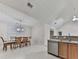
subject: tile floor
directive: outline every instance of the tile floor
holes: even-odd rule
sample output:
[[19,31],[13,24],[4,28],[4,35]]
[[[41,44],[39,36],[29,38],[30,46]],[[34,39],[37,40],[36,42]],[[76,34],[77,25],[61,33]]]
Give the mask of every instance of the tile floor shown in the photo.
[[18,48],[14,50],[9,50],[9,48],[7,52],[6,52],[1,49],[0,52],[0,59],[60,59],[56,57],[48,54],[46,50],[47,50],[46,47],[42,46],[31,46],[29,47]]

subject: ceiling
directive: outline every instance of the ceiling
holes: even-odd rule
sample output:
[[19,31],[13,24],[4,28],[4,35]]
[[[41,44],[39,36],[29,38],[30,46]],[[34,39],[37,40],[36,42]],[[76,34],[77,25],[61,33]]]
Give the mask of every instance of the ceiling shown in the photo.
[[[2,3],[11,7],[15,9],[28,15],[38,20],[39,21],[43,22],[44,23],[49,23],[53,20],[60,18],[63,18],[64,20],[68,20],[72,19],[73,14],[74,10],[73,12],[74,7],[76,10],[75,11],[75,15],[78,16],[77,12],[78,14],[78,10],[77,6],[78,8],[77,4],[78,6],[78,1],[76,0],[0,0],[0,3]],[[33,8],[28,7],[27,4],[29,1],[33,6]]]

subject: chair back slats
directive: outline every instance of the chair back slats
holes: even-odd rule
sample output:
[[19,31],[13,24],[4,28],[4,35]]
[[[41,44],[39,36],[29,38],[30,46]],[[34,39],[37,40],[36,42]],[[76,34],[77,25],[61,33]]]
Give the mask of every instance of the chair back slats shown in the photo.
[[3,43],[4,41],[3,37],[0,37],[2,39]]

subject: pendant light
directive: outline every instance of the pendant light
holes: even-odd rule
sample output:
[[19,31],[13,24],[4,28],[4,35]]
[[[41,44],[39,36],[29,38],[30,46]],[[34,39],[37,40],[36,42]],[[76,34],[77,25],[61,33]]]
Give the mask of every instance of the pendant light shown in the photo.
[[24,30],[24,29],[21,23],[22,23],[22,20],[19,20],[19,22],[16,30],[18,31],[16,32],[23,32]]

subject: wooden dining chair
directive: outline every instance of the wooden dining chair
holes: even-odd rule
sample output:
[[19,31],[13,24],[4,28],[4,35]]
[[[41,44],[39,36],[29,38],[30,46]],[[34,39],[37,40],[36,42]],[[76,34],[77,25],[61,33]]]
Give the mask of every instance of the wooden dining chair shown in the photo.
[[32,36],[28,37],[27,44],[28,42],[30,46],[31,44],[31,37]]
[[9,45],[11,50],[12,48],[12,44],[9,42],[4,40],[3,37],[0,37],[2,39],[3,45],[3,50],[7,50],[7,48]]
[[27,43],[28,37],[23,37],[22,44],[23,42],[23,46],[27,46]]
[[18,46],[21,47],[22,46],[21,43],[21,39],[23,38],[19,37],[15,37],[16,45],[17,48]]

